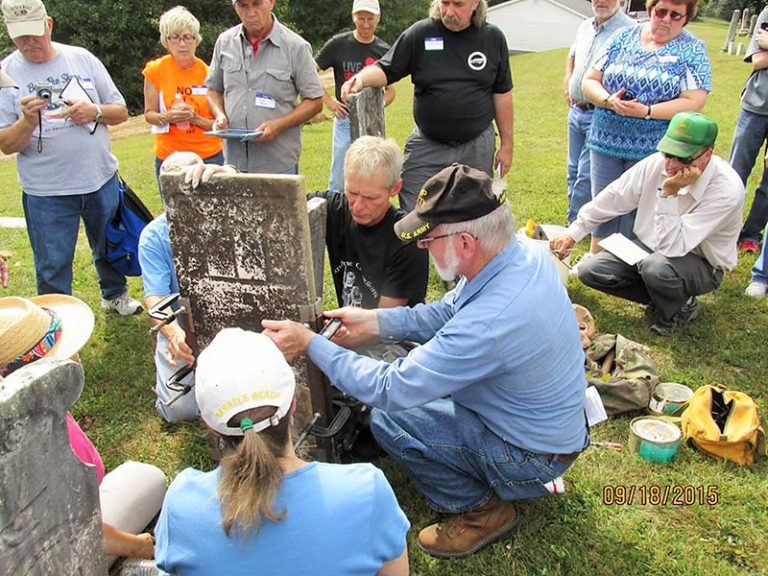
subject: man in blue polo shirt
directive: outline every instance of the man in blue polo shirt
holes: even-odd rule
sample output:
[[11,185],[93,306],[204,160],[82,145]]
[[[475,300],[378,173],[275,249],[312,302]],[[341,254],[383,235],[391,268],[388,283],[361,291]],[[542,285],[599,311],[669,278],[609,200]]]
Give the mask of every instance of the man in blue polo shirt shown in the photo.
[[[442,279],[460,278],[456,287],[440,301],[415,306],[370,310],[348,307],[325,314],[343,320],[334,342],[324,339],[297,322],[263,320],[264,331],[288,357],[306,352],[336,387],[375,408],[371,415],[371,428],[378,442],[407,472],[432,509],[447,515],[443,521],[424,528],[418,536],[419,547],[437,557],[463,557],[512,532],[520,518],[511,501],[549,494],[545,484],[562,475],[589,442],[584,410],[586,379],[578,326],[568,296],[547,253],[515,237],[514,224],[505,196],[485,173],[456,163],[429,179],[420,193],[417,208],[394,225],[400,239],[427,248]],[[345,348],[380,340],[407,339],[423,344],[390,364],[368,358]]]

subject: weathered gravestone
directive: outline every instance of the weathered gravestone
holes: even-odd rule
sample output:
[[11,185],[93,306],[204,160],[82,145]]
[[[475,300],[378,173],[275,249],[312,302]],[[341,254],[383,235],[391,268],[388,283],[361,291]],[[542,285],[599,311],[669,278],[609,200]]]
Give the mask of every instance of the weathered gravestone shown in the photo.
[[81,463],[70,448],[65,414],[79,396],[83,386],[83,373],[80,366],[70,361],[41,361],[15,372],[0,382],[0,544],[0,574],[29,576],[70,575],[107,575],[107,566],[103,542],[96,471],[92,466]]
[[721,50],[723,52],[729,53],[731,44],[734,42],[737,32],[739,25],[741,14],[741,10],[733,10],[732,16],[726,38],[725,42]]
[[[161,178],[165,196],[170,235],[181,294],[189,300],[194,330],[200,352],[223,327],[234,327],[261,332],[261,321],[266,318],[295,320],[317,326],[321,305],[324,239],[325,235],[325,201],[314,202],[308,207],[303,176],[241,174],[216,176],[209,182],[193,190],[178,174],[163,174]],[[315,412],[322,414],[318,424],[327,425],[332,412],[327,386],[321,373],[303,357],[291,363],[297,376],[298,398],[292,437],[297,438],[310,422]],[[318,458],[333,459],[328,446],[320,444]]]
[[350,127],[351,141],[355,140],[361,136],[368,135],[382,137],[386,137],[384,102],[383,92],[381,88],[367,87],[359,93],[349,95],[347,102],[350,118]]

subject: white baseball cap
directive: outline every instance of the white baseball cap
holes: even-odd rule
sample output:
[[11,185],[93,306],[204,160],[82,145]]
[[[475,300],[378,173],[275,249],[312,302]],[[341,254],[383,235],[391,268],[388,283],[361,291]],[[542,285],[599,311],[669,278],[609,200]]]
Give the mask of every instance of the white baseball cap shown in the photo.
[[380,6],[378,0],[354,0],[352,10],[352,14],[363,11],[371,13],[375,15],[380,15]]
[[263,406],[273,406],[278,409],[272,417],[252,424],[256,433],[276,424],[290,412],[295,390],[295,376],[283,355],[273,342],[265,335],[236,328],[227,328],[220,331],[209,345],[198,357],[195,375],[195,395],[202,419],[212,429],[226,436],[244,436],[240,428],[228,425],[232,417],[244,411]]
[[43,36],[45,33],[46,24],[48,16],[44,5],[41,0],[2,0],[2,7],[3,16],[9,35],[12,39],[22,36]]

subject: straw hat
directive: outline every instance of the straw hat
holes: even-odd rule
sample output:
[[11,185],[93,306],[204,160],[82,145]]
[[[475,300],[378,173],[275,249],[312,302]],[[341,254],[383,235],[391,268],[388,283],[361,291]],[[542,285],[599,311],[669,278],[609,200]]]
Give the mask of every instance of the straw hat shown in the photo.
[[75,297],[57,294],[50,294],[31,298],[9,297],[0,298],[0,367],[10,362],[36,347],[44,337],[51,323],[52,316],[46,309],[53,310],[61,321],[61,330],[58,339],[46,354],[44,358],[68,359],[78,352],[91,336],[94,325],[94,315],[90,308],[83,302]]

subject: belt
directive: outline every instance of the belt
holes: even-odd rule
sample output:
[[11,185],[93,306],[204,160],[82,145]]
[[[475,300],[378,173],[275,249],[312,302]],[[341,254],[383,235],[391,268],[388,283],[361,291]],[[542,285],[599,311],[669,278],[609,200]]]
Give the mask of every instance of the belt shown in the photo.
[[582,103],[574,102],[573,105],[583,111],[587,111],[594,110],[596,106],[590,103]]
[[567,454],[556,454],[548,455],[552,458],[552,463],[560,462],[568,464],[576,460],[581,453],[581,451],[578,451]]

